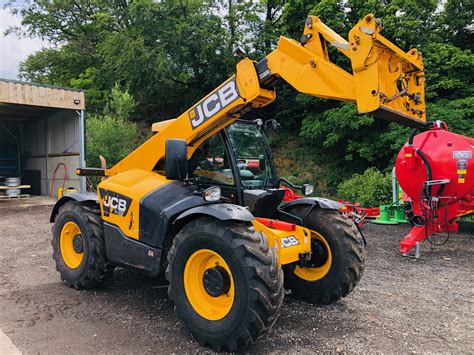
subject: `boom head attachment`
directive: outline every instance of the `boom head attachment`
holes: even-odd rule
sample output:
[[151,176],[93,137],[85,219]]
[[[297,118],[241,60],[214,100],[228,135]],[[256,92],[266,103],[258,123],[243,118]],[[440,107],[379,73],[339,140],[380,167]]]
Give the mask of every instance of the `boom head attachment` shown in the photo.
[[330,61],[325,44],[330,43],[351,60],[355,100],[359,113],[366,113],[387,120],[410,126],[422,126],[426,121],[424,81],[425,83],[424,70],[421,53],[414,48],[405,52],[381,35],[382,25],[372,14],[368,14],[352,28],[347,41],[329,28],[317,16],[309,16],[306,21],[303,35],[300,41],[303,46],[325,61]]

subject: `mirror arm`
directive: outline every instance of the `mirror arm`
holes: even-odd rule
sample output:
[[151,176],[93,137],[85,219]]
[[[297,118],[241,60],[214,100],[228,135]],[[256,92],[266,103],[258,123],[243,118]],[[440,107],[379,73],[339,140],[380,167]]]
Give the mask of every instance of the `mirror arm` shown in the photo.
[[285,178],[279,178],[278,182],[277,180],[277,185],[279,185],[283,182],[284,183],[290,187],[294,189],[302,189],[303,187],[304,186],[297,185],[291,182]]

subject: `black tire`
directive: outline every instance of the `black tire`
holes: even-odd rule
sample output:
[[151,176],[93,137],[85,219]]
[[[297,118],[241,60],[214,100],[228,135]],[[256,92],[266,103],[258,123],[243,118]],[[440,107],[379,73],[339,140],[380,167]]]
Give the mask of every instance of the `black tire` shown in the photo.
[[[283,278],[283,272],[278,266],[276,251],[269,248],[265,237],[255,231],[251,224],[241,222],[219,221],[212,218],[205,217],[194,220],[185,226],[176,236],[168,255],[169,264],[166,272],[166,276],[170,284],[168,294],[170,299],[174,302],[176,315],[181,318],[188,330],[201,346],[210,346],[214,351],[235,351],[248,347],[269,330],[278,318],[284,297]],[[201,316],[191,305],[186,294],[184,286],[184,268],[190,256],[195,252],[204,249],[209,249],[219,254],[226,262],[231,272],[235,290],[234,301],[230,310],[221,320],[209,320]]]
[[[294,297],[315,304],[329,304],[337,301],[351,293],[362,277],[365,265],[366,252],[362,236],[353,222],[341,215],[338,211],[315,208],[310,213],[306,220],[306,227],[319,233],[326,241],[331,249],[332,259],[329,272],[317,281],[308,281],[295,274],[295,264],[285,267],[285,288],[291,290]],[[304,222],[309,206],[295,206],[285,211],[300,217]]]
[[[65,282],[68,286],[78,289],[91,288],[96,286],[113,272],[114,266],[108,263],[106,257],[103,227],[99,206],[92,204],[80,204],[75,201],[70,201],[61,207],[55,221],[53,229],[53,238],[52,242],[53,252],[53,258],[56,264],[56,269],[60,274],[61,280]],[[69,221],[73,222],[79,227],[82,238],[83,257],[79,266],[73,269],[67,266],[61,253],[60,242],[62,228]]]

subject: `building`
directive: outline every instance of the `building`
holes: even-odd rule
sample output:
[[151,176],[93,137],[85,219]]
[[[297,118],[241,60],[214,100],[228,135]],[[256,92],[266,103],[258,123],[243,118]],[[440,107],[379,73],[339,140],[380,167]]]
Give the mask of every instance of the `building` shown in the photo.
[[86,191],[86,182],[84,177],[78,177],[75,173],[76,167],[85,166],[85,106],[84,91],[4,79],[0,79],[0,185],[2,185],[2,179],[8,177],[21,177],[21,183],[31,185],[30,189],[24,192],[33,195],[47,195],[56,196],[58,187],[73,187],[82,191]]

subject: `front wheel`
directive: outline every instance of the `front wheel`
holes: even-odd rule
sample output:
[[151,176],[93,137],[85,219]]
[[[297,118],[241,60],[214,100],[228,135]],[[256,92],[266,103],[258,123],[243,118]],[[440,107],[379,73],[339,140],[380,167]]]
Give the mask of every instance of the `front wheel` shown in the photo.
[[185,226],[175,237],[173,245],[168,254],[168,265],[166,276],[170,284],[168,293],[175,306],[175,313],[181,318],[192,335],[201,345],[208,346],[217,351],[234,351],[247,347],[269,330],[278,317],[284,297],[283,282],[283,272],[278,267],[276,252],[269,248],[265,237],[254,230],[252,225],[244,223],[220,221],[210,218],[198,218]]
[[53,229],[53,238],[52,242],[53,252],[53,258],[55,261],[57,270],[60,274],[61,279],[69,286],[78,289],[95,287],[105,278],[111,274],[113,270],[113,266],[108,263],[106,258],[103,225],[101,217],[100,210],[97,205],[84,205],[74,201],[69,201],[61,207],[55,221]]
[[295,206],[285,212],[293,214],[307,221],[306,227],[312,230],[311,242],[312,256],[310,261],[306,261],[304,265],[300,266],[292,264],[285,267],[285,288],[289,289],[295,297],[316,304],[329,304],[337,301],[351,293],[360,280],[364,271],[366,252],[362,237],[353,223],[345,218],[337,211],[317,208],[312,210],[308,216],[309,206]]

